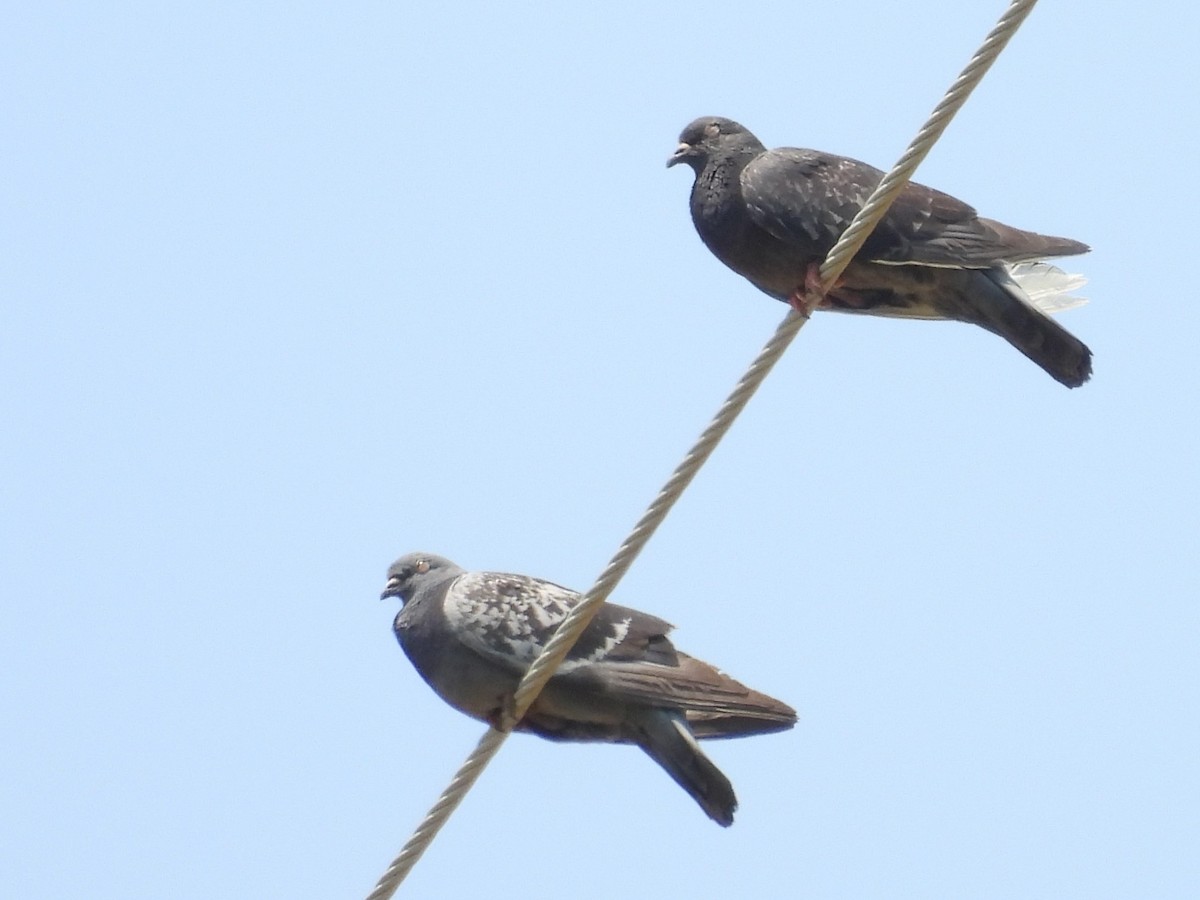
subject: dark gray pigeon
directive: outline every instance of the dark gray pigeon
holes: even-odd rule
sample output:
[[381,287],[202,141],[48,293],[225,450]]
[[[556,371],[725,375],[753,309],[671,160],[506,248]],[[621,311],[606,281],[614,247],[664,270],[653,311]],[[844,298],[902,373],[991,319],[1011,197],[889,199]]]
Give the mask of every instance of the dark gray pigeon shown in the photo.
[[[668,772],[717,823],[730,826],[737,803],[731,783],[701,751],[696,738],[728,738],[791,729],[797,717],[789,706],[748,688],[709,665],[676,650],[666,635],[673,627],[659,618],[606,602],[517,727],[552,740],[635,743]],[[468,572],[442,557],[413,552],[391,565],[383,597],[399,597],[404,605],[393,625],[398,641],[422,677],[451,707],[496,726],[521,677],[581,595],[555,584],[526,576],[488,572]]]
[[[819,307],[824,309],[898,317],[956,320],[976,324],[1002,337],[1067,387],[1081,386],[1091,375],[1091,350],[1045,314],[1084,302],[1066,294],[1085,282],[1042,261],[1087,252],[1089,247],[1077,241],[1019,230],[978,216],[974,209],[950,195],[910,182]],[[819,286],[819,265],[884,175],[865,163],[808,149],[782,148],[768,151],[746,128],[726,118],[704,117],[687,125],[667,166],[686,162],[696,173],[690,204],[692,219],[704,243],[724,263],[765,292],[808,313],[805,292]]]

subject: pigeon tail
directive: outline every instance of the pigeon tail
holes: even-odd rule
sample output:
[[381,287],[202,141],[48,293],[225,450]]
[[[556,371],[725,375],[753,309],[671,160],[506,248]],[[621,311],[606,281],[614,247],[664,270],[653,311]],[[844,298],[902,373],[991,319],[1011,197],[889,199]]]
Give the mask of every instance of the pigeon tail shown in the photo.
[[700,806],[708,816],[723,827],[731,826],[737,801],[731,782],[703,753],[682,716],[676,712],[665,710],[652,710],[639,719],[638,745],[674,779]]
[[[974,311],[970,321],[1002,337],[1058,381],[1069,388],[1080,387],[1092,374],[1091,352],[1086,345],[1049,317],[1045,311],[1068,308],[1082,299],[1066,297],[1067,292],[1083,283],[1079,276],[1071,276],[1043,262],[977,271],[968,290],[985,294],[991,302],[966,304]],[[1034,291],[1032,297],[1023,290],[1027,285]]]

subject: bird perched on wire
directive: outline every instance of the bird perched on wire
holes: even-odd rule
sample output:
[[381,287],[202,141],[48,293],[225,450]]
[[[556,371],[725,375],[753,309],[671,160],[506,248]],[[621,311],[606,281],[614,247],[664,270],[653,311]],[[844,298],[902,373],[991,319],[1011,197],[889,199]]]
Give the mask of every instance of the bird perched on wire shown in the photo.
[[[672,626],[657,617],[606,602],[516,728],[553,740],[637,744],[695,799],[708,816],[724,827],[731,824],[737,803],[731,783],[700,749],[696,739],[737,737],[786,730],[795,724],[796,714],[788,705],[742,685],[710,665],[676,650],[667,636]],[[580,594],[555,584],[523,575],[467,571],[444,558],[426,552],[402,556],[389,569],[383,598],[398,597],[404,606],[393,622],[397,640],[419,673],[441,698],[463,713],[496,726],[500,723],[520,679],[570,610],[580,602]]]
[[784,148],[769,150],[746,128],[726,118],[703,117],[686,126],[667,165],[689,164],[696,176],[690,199],[691,217],[700,237],[717,258],[769,295],[788,302],[806,315],[816,308],[897,317],[956,320],[978,325],[1002,337],[1067,387],[1081,386],[1091,375],[1091,350],[1045,314],[1083,303],[1068,294],[1086,281],[1045,263],[1044,259],[1088,252],[1088,246],[1075,240],[1024,231],[978,216],[972,207],[946,194],[912,182],[906,186],[837,282],[821,298],[819,266],[883,176],[882,172],[860,161],[808,149]]

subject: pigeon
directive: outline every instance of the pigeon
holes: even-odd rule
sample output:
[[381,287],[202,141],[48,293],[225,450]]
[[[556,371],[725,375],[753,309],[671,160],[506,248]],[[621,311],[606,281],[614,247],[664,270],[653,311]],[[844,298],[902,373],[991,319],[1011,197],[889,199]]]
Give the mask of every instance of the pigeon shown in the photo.
[[[635,744],[650,756],[721,826],[730,826],[738,802],[729,779],[704,755],[696,739],[737,737],[787,730],[796,723],[796,712],[786,704],[746,687],[710,665],[676,650],[667,635],[673,627],[657,617],[606,602],[515,729],[553,740]],[[400,645],[424,680],[453,708],[496,727],[502,722],[520,678],[582,595],[550,582],[522,575],[467,571],[441,556],[411,552],[390,566],[382,598],[399,597],[403,605],[393,624]]]
[[[1004,338],[1062,384],[1077,388],[1091,375],[1091,350],[1045,314],[1084,302],[1067,294],[1085,282],[1043,261],[1049,258],[1086,253],[1090,247],[1075,240],[1024,231],[978,216],[974,209],[955,197],[912,182],[901,193],[845,271],[815,308],[896,317],[956,320],[978,325]],[[688,164],[696,174],[690,200],[691,217],[700,237],[717,258],[761,290],[807,315],[815,305],[809,298],[819,296],[819,265],[882,178],[883,172],[860,161],[809,149],[785,148],[769,150],[745,127],[724,117],[704,117],[689,123],[667,165]]]

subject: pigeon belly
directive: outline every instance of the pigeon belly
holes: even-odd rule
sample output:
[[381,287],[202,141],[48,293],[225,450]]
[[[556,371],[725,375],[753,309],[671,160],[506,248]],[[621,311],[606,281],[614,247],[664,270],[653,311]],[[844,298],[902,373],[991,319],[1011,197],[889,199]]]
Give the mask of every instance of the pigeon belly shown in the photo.
[[[396,630],[400,645],[423,679],[446,703],[472,718],[494,725],[499,723],[520,680],[515,669],[491,661],[460,645],[452,648],[430,637],[433,631],[444,634],[433,619],[421,615],[413,603],[397,617]],[[629,713],[627,705],[605,695],[598,679],[576,668],[572,673],[553,676],[516,729],[554,740],[579,741],[626,742],[631,740],[622,725]]]

